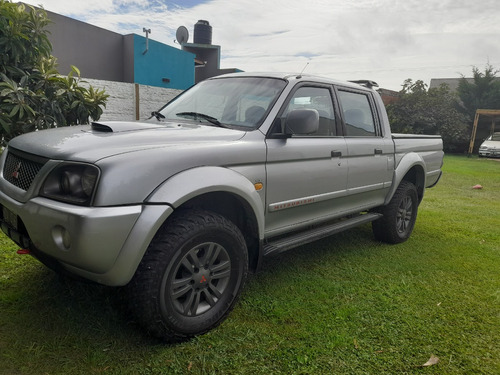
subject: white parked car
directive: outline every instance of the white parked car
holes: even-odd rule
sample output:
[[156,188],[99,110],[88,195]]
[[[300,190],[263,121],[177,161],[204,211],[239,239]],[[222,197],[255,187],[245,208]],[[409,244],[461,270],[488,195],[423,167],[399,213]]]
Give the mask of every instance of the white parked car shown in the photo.
[[495,132],[486,139],[481,145],[479,149],[479,156],[482,157],[500,157],[500,132]]

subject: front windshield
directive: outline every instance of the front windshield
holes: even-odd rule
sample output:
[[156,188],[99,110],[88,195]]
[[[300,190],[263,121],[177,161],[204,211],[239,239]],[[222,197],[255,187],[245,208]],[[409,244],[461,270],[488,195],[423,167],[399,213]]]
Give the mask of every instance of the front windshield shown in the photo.
[[261,125],[267,112],[286,84],[284,80],[269,78],[243,77],[230,77],[204,81],[192,87],[163,108],[159,113],[165,117],[163,121],[196,121],[211,125],[249,129],[254,129]]

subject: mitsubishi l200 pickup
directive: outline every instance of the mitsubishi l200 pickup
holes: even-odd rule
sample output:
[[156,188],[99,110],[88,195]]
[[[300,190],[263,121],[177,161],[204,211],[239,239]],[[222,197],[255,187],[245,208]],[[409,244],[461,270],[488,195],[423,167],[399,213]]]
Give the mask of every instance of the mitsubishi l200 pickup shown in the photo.
[[137,319],[150,334],[174,342],[207,332],[222,322],[235,304],[248,272],[257,270],[263,258],[371,221],[375,239],[394,244],[407,240],[412,232],[425,189],[434,186],[440,178],[443,156],[441,136],[392,134],[383,102],[370,81],[346,82],[305,75],[236,73],[207,79],[184,92],[145,121],[129,122],[95,122],[90,125],[66,127],[29,133],[13,139],[3,153],[0,162],[0,221],[2,230],[23,249],[57,272],[70,274],[109,286],[125,286],[131,307]]

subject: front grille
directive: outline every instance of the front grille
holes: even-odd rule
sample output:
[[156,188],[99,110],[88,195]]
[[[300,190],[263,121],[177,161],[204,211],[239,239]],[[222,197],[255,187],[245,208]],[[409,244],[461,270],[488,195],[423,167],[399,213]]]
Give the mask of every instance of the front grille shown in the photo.
[[18,155],[9,151],[9,152],[6,158],[3,170],[3,176],[8,182],[25,191],[29,189],[36,176],[47,160],[28,155]]

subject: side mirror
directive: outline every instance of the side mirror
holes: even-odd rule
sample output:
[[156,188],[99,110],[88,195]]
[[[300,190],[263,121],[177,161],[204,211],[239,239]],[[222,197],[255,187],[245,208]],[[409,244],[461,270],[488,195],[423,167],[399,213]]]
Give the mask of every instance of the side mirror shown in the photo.
[[317,110],[313,109],[297,109],[289,112],[285,120],[285,133],[289,135],[297,134],[300,135],[304,135],[314,133],[318,130],[319,126],[319,115]]

